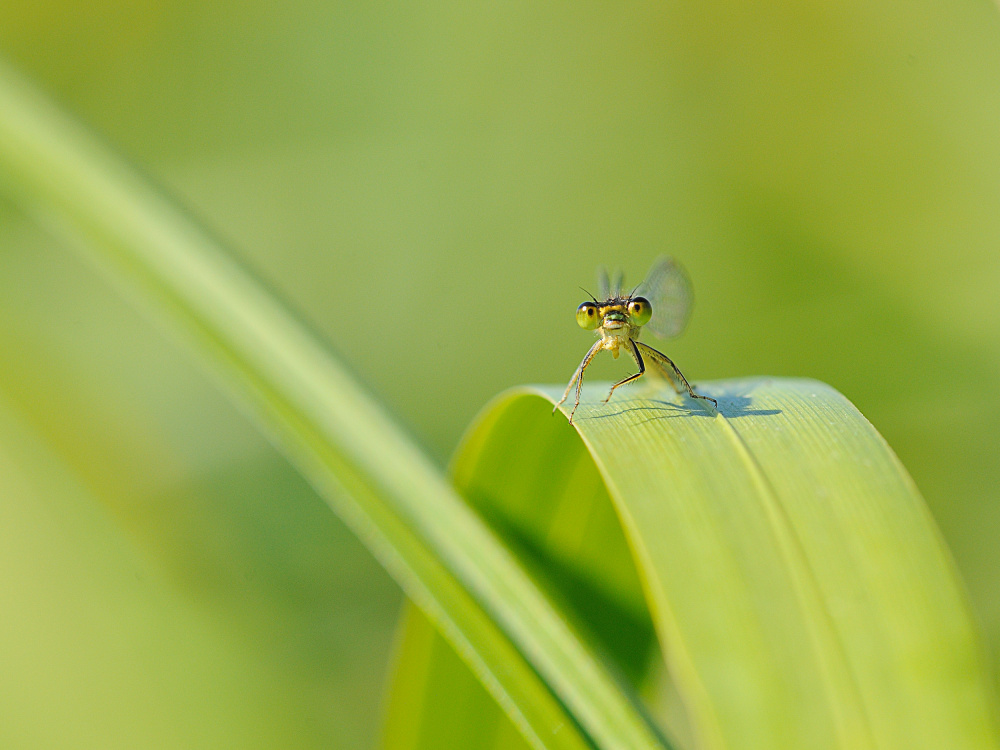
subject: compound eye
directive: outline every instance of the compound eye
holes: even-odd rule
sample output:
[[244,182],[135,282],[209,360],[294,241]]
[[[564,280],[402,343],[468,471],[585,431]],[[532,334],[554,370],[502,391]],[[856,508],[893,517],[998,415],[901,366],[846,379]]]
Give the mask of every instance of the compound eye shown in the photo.
[[588,330],[593,330],[600,326],[600,319],[598,306],[592,302],[584,302],[578,308],[576,312],[576,320],[581,327]]
[[642,297],[636,297],[629,302],[628,309],[632,325],[640,326],[645,325],[651,319],[652,313],[651,305],[647,299]]

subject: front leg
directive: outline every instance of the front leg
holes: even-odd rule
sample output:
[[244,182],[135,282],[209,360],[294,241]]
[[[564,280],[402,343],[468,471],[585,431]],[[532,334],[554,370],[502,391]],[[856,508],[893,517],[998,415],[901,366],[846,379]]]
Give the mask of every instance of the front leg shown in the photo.
[[553,409],[553,413],[566,401],[575,382],[577,385],[575,403],[569,417],[569,423],[572,424],[573,416],[580,402],[581,391],[584,371],[594,357],[601,349],[603,344],[603,340],[598,340],[590,349],[573,375],[565,391],[563,396]]
[[716,409],[718,408],[717,400],[711,397],[704,396],[697,394],[677,367],[667,356],[647,345],[640,342],[634,342],[638,349],[645,353],[649,358],[657,364],[672,381],[682,383],[691,397],[696,399],[700,399],[712,402]]

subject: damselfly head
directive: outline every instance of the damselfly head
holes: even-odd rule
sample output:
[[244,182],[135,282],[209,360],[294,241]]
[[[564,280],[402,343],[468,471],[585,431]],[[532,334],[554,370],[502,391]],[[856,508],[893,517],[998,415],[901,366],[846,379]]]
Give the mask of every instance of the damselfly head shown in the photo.
[[646,298],[637,296],[624,298],[618,297],[609,299],[602,303],[591,301],[584,302],[577,308],[576,317],[578,323],[583,329],[594,330],[601,328],[608,330],[617,330],[630,326],[639,327],[648,323],[652,315],[652,308],[650,303]]

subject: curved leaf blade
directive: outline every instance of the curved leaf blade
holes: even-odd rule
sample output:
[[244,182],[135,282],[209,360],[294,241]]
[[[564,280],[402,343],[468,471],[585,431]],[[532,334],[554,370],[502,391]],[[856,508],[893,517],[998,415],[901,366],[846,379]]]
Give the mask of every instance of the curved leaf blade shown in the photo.
[[[720,399],[718,416],[670,393],[651,392],[602,404],[607,385],[591,385],[574,421],[617,506],[645,586],[651,613],[674,681],[687,710],[697,746],[713,748],[865,748],[997,747],[993,692],[967,604],[949,556],[913,483],[881,437],[841,394],[813,380],[756,380],[701,384],[701,390]],[[516,392],[497,402],[471,430],[455,463],[459,487],[494,507],[483,514],[531,530],[538,518],[559,515],[542,509],[526,520],[520,508],[560,504],[543,491],[525,501],[522,491],[505,494],[502,474],[533,477],[542,441],[576,439],[567,427],[562,438],[550,430],[546,405],[561,396],[561,387]],[[480,496],[474,487],[500,487]],[[547,471],[561,472],[551,461]]]
[[[971,615],[951,560],[917,490],[891,450],[862,415],[834,389],[814,381],[748,380],[701,387],[720,400],[720,414],[711,416],[672,398],[600,404],[581,414],[579,431],[595,453],[645,572],[653,611],[675,678],[706,741],[734,747],[781,741],[788,747],[995,747],[997,742],[990,685]],[[600,391],[590,390],[589,401],[599,401]]]

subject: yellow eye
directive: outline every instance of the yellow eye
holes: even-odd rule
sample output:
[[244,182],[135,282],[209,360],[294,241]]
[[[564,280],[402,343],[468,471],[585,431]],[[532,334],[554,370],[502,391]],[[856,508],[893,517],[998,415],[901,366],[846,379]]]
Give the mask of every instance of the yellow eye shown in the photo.
[[597,305],[592,302],[584,302],[578,308],[576,312],[576,320],[581,327],[588,330],[594,330],[600,325],[600,318]]
[[651,319],[652,311],[651,306],[648,300],[642,297],[636,297],[629,302],[628,310],[632,324],[638,326],[645,325]]

